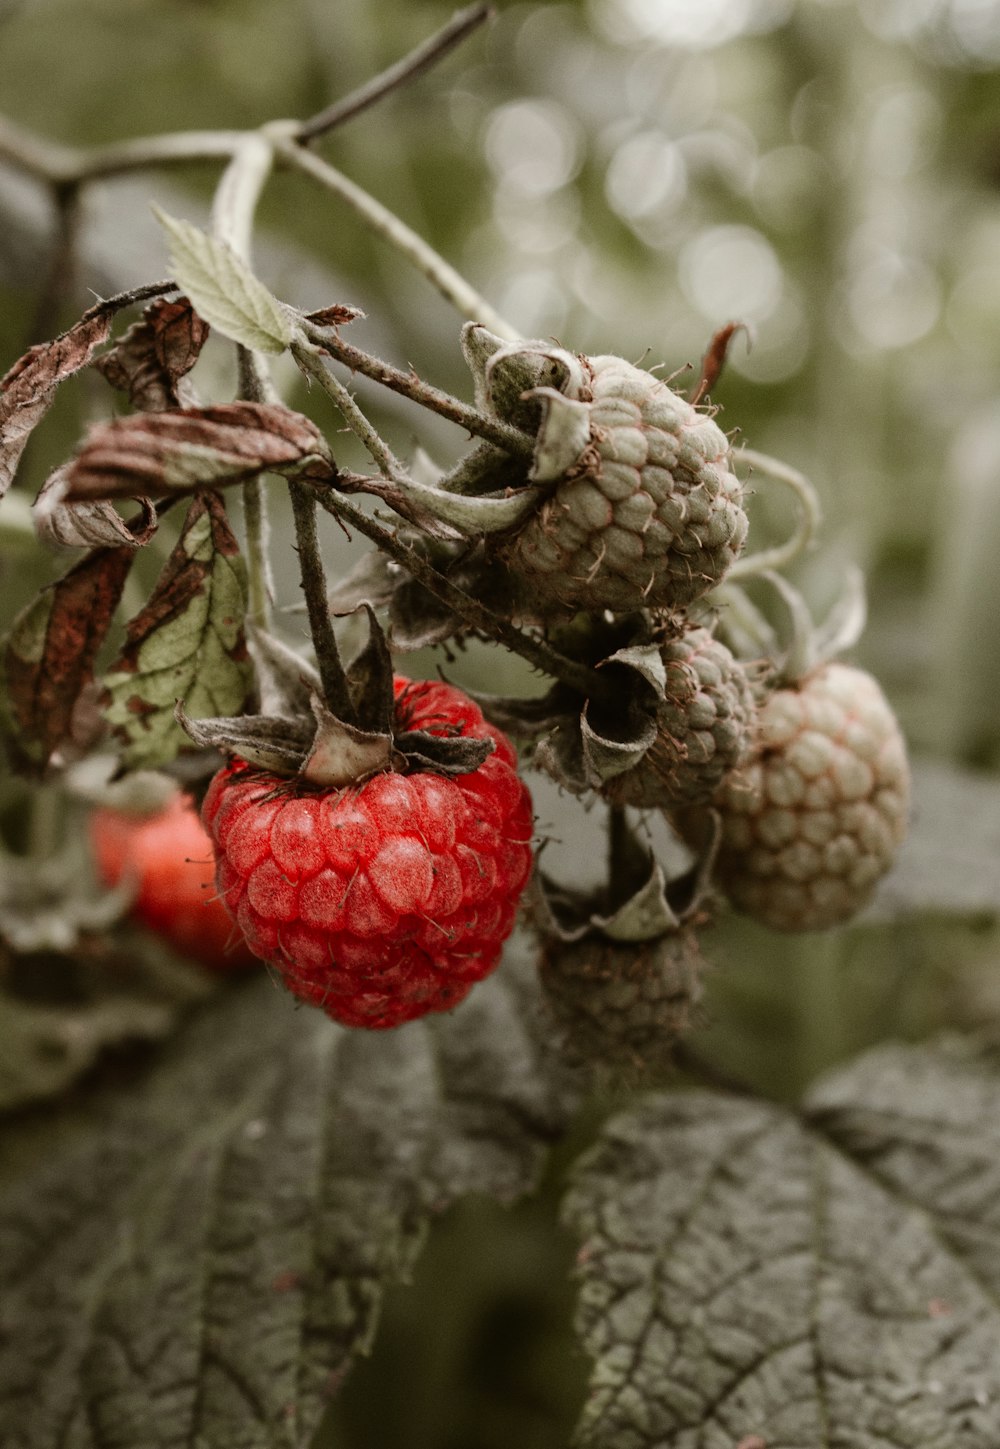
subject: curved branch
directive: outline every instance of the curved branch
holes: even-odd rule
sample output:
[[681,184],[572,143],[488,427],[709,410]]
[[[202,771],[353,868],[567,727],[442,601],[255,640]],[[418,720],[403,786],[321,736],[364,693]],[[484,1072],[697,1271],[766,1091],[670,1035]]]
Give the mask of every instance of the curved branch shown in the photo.
[[290,166],[303,172],[347,204],[370,230],[387,242],[416,268],[463,317],[481,324],[506,340],[519,341],[521,335],[443,258],[417,233],[374,197],[334,167],[289,137],[286,128],[284,136],[280,131],[272,131],[278,156]]
[[457,12],[445,26],[392,66],[299,125],[293,137],[302,144],[312,141],[377,103],[387,95],[425,72],[442,59],[495,13],[491,4],[479,3]]
[[156,166],[198,163],[230,159],[248,133],[244,131],[193,131],[134,138],[100,147],[74,148],[37,136],[4,117],[0,117],[0,159],[13,167],[50,185],[60,187]]
[[299,318],[302,328],[309,340],[338,362],[455,423],[473,435],[479,437],[514,456],[529,459],[533,456],[535,441],[530,435],[509,424],[480,412],[475,408],[423,381],[413,371],[405,372],[342,340],[333,330],[318,327],[307,318]]
[[543,639],[518,628],[507,619],[502,618],[441,573],[389,529],[325,484],[310,484],[317,502],[336,519],[355,528],[398,562],[417,582],[455,614],[471,629],[517,653],[542,672],[567,684],[583,696],[610,704],[618,702],[621,694],[614,682],[596,670],[561,654]]

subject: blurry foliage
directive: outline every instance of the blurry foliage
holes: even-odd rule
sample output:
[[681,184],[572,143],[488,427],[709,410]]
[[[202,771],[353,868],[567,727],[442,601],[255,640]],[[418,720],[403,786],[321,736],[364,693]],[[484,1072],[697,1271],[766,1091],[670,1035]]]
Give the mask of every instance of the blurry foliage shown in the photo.
[[[814,476],[827,509],[827,542],[799,578],[822,609],[850,560],[867,568],[873,610],[862,659],[883,678],[915,748],[981,767],[1000,766],[1000,425],[1000,0],[584,0],[580,3],[501,4],[495,25],[434,73],[328,137],[322,151],[421,231],[528,335],[553,335],[578,350],[615,351],[673,373],[697,363],[713,329],[736,317],[751,324],[753,347],[738,339],[716,396],[725,426]],[[314,111],[404,52],[450,16],[453,0],[286,0],[11,0],[0,4],[0,97],[9,117],[54,139],[81,144],[176,128],[237,127]],[[561,1298],[565,1251],[532,1203],[507,1220],[475,1203],[440,1221],[412,1288],[395,1290],[372,1365],[358,1373],[337,1413],[337,1445],[532,1446],[569,1421],[580,1377]],[[997,1031],[997,933],[988,925],[889,921],[801,945],[728,923],[717,931],[705,1052],[785,1100],[821,1069],[892,1032],[917,1038],[944,1024]],[[262,205],[257,252],[261,273],[279,296],[314,307],[344,300],[369,314],[351,327],[362,344],[468,396],[456,322],[426,283],[299,177],[277,176]],[[202,166],[104,182],[89,193],[82,217],[80,266],[59,300],[59,325],[72,321],[92,296],[163,274],[166,253],[146,203],[202,220],[217,168]],[[39,295],[53,224],[43,193],[0,164],[0,371],[37,337]],[[89,376],[68,386],[24,460],[20,487],[30,497],[108,396]],[[375,421],[404,454],[420,441],[446,463],[464,440],[359,382]],[[0,512],[0,586],[16,608],[62,565],[25,550],[13,507]],[[490,651],[473,648],[451,667],[452,677],[483,688],[497,685]],[[136,567],[146,591],[177,532],[166,527]],[[757,537],[782,530],[781,498],[753,504]],[[496,1382],[524,1408],[485,1430]],[[329,430],[329,414],[297,384],[293,399]],[[483,1240],[505,1257],[464,1278]],[[352,552],[330,525],[323,535],[335,562]],[[416,1404],[409,1439],[391,1403]],[[290,541],[283,499],[276,499],[275,531]],[[429,1324],[443,1336],[418,1351]]]

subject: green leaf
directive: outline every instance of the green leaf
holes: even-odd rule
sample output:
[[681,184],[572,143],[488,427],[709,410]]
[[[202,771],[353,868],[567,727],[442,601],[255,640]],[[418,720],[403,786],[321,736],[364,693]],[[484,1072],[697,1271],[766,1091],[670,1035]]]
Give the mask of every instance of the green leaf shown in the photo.
[[578,1327],[595,1366],[577,1443],[591,1449],[729,1449],[753,1438],[782,1449],[994,1449],[1000,1440],[996,1363],[1000,1326],[1000,1061],[993,1055],[894,1046],[876,1050],[814,1090],[801,1118],[771,1105],[697,1092],[651,1096],[607,1124],[595,1148],[578,1164],[565,1215],[582,1240]]
[[76,1118],[41,1126],[34,1170],[0,1177],[0,1294],[4,1322],[17,1330],[0,1338],[0,1442],[24,1449],[164,1449],[168,1445],[304,1449],[355,1353],[371,1343],[383,1287],[405,1275],[419,1250],[428,1218],[465,1193],[482,1192],[510,1201],[534,1184],[547,1144],[564,1126],[570,1102],[546,1073],[544,1051],[527,1032],[520,973],[511,959],[454,1014],[384,1033],[346,1032],[311,1009],[298,1009],[264,977],[231,991],[204,1012],[125,1090],[97,1094]]
[[225,243],[214,238],[188,222],[174,218],[154,205],[153,211],[170,238],[170,266],[179,286],[189,297],[200,317],[230,339],[248,348],[275,354],[283,352],[291,340],[291,325],[278,302],[242,259]]
[[123,759],[132,768],[150,768],[170,762],[187,741],[173,715],[179,699],[193,716],[235,715],[241,711],[253,679],[243,628],[247,594],[245,568],[220,495],[206,491],[195,497],[178,541],[145,608],[130,623],[123,652],[105,678],[106,715],[124,746]]

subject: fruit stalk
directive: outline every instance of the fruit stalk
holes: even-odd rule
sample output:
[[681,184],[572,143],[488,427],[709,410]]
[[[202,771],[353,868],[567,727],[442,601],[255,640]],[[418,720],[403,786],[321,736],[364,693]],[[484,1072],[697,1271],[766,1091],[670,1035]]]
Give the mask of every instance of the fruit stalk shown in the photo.
[[289,488],[300,564],[301,580],[325,703],[332,713],[346,723],[356,723],[356,716],[327,604],[327,584],[318,543],[316,523],[316,501],[307,484],[292,482]]
[[355,506],[340,494],[333,494],[323,485],[313,485],[318,503],[341,522],[350,524],[403,566],[413,578],[462,619],[468,627],[520,655],[536,668],[576,690],[586,699],[595,699],[613,705],[619,693],[614,683],[595,670],[561,654],[540,638],[522,631],[490,610],[431,566],[393,532]]

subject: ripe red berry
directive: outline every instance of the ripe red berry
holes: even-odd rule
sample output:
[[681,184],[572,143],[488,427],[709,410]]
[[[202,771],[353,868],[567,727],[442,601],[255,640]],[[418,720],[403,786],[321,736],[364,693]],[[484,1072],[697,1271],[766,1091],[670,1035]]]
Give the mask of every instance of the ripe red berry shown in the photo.
[[349,1027],[386,1028],[457,1005],[499,962],[503,942],[513,929],[518,899],[531,872],[531,798],[516,772],[516,757],[509,742],[460,691],[444,683],[396,680],[396,733],[416,730],[494,740],[495,750],[476,770],[448,777],[432,772],[377,774],[360,784],[338,788],[311,788],[235,761],[216,774],[204,801],[203,818],[216,846],[218,892],[255,952],[278,969],[291,992]]
[[123,876],[133,877],[137,888],[131,913],[147,927],[167,940],[179,953],[215,971],[228,971],[255,964],[255,959],[231,921],[216,892],[214,861],[211,842],[190,799],[179,793],[165,807],[152,816],[143,817],[108,808],[95,810],[89,820],[90,841],[100,876],[107,886],[116,886]]

